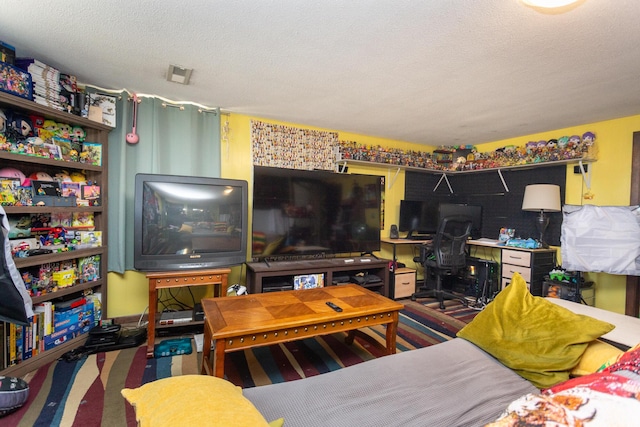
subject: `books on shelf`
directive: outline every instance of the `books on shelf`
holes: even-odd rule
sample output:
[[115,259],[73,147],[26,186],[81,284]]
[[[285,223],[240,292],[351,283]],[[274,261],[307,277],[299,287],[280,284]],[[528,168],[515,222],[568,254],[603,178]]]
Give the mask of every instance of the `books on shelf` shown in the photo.
[[38,315],[42,314],[42,323],[43,335],[50,335],[53,331],[53,304],[50,300],[42,303],[38,304],[34,307],[34,313],[37,313]]
[[0,370],[15,365],[34,357],[41,353],[89,331],[96,323],[95,299],[82,299],[80,305],[56,308],[54,304],[49,301],[34,305],[34,314],[29,320],[29,324],[24,326],[6,322],[1,324],[2,350],[0,354]]

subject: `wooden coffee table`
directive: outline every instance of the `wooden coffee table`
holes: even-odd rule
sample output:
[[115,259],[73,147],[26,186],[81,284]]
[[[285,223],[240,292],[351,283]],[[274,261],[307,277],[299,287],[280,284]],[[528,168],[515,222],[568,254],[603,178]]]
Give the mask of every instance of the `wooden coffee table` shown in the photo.
[[[348,284],[314,289],[254,294],[243,296],[212,298],[205,298],[201,300],[205,317],[204,328],[202,373],[223,378],[225,353],[339,332],[348,331],[347,343],[352,344],[357,328],[386,324],[386,353],[391,354],[396,353],[396,336],[399,311],[405,306],[355,284]],[[338,312],[328,306],[326,302],[331,302],[342,308],[342,312]],[[211,357],[211,347],[215,348]]]

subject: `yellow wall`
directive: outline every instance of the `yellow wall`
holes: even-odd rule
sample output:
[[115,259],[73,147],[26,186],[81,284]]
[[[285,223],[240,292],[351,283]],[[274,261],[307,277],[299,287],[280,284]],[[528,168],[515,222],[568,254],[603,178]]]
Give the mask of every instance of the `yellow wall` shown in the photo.
[[[640,129],[640,115],[625,118],[600,122],[483,144],[478,147],[479,151],[489,151],[499,147],[510,145],[520,146],[531,140],[538,141],[591,131],[595,133],[599,154],[598,161],[590,165],[591,191],[594,196],[592,200],[584,200],[583,196],[587,190],[581,176],[573,174],[573,166],[568,166],[565,204],[629,205],[631,173],[632,134]],[[252,190],[252,174],[250,121],[257,118],[234,114],[224,114],[222,119],[221,173],[224,178],[244,179],[249,182],[250,194]],[[148,285],[144,273],[128,272],[124,275],[108,273],[108,318],[137,315],[146,311],[148,301]],[[384,237],[388,236],[390,225],[398,222],[400,201],[404,196],[405,173],[401,170],[396,176],[396,170],[391,167],[349,165],[349,172],[382,175],[386,176],[384,230],[380,233]],[[617,312],[624,313],[626,277],[600,273],[588,275],[588,279],[597,282],[596,303],[598,307]],[[347,140],[369,145],[379,145],[407,150],[432,151],[434,147],[337,131],[341,140]],[[233,267],[229,283],[243,283],[246,272],[244,267]],[[405,248],[400,254],[401,260],[411,266],[412,253]],[[310,126],[259,119],[263,121],[318,130]],[[379,255],[385,258],[392,258],[390,249],[383,245]],[[196,290],[196,295],[201,295],[201,290]]]

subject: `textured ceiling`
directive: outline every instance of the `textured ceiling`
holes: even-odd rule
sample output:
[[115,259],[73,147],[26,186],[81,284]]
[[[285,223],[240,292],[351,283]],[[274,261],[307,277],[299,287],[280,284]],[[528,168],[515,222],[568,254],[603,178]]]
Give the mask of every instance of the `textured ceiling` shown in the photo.
[[[18,56],[32,56],[74,75],[82,82],[110,89],[125,88],[134,93],[156,94],[177,101],[191,101],[237,113],[329,129],[433,145],[476,144],[609,119],[640,114],[640,32],[638,26],[640,3],[636,0],[584,0],[576,7],[561,14],[541,13],[515,0],[433,0],[412,1],[376,0],[365,1],[323,0],[220,1],[208,0],[169,1],[129,0],[3,0],[0,16],[0,39],[16,47]],[[189,87],[165,81],[169,63],[194,69]]]

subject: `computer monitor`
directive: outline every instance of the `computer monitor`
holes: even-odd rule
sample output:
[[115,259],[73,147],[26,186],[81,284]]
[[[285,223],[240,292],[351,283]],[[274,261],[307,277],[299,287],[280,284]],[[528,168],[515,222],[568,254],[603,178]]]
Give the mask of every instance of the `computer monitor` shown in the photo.
[[476,239],[481,237],[482,223],[482,206],[476,205],[445,203],[439,204],[439,216],[438,214],[439,221],[446,217],[460,215],[469,217],[471,219],[472,223],[471,237]]
[[408,233],[407,239],[424,237],[433,234],[437,231],[438,221],[438,203],[426,201],[401,200],[400,207],[400,212],[399,231]]

